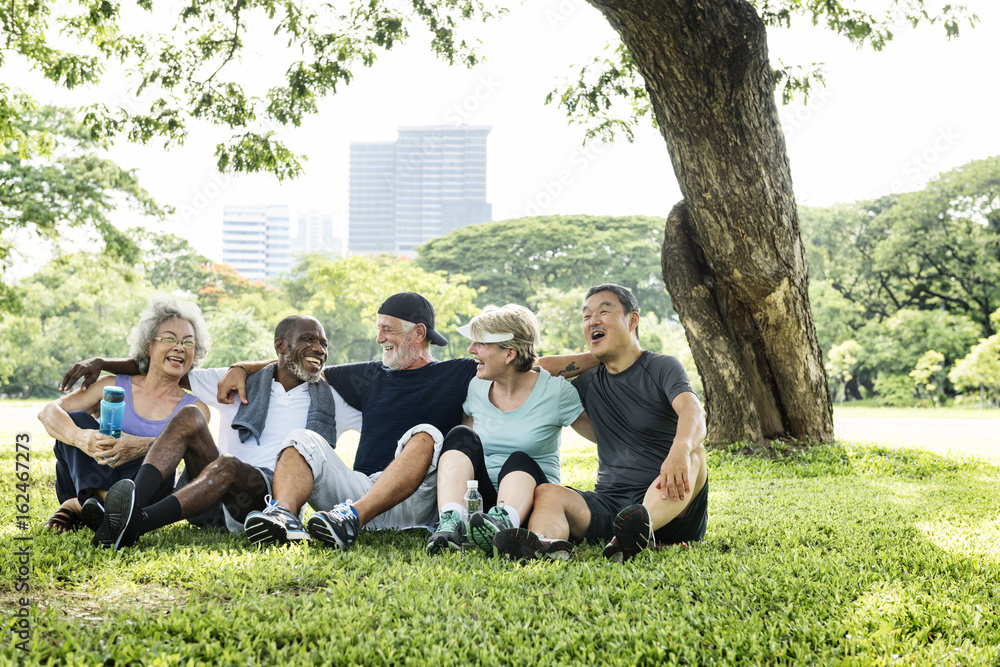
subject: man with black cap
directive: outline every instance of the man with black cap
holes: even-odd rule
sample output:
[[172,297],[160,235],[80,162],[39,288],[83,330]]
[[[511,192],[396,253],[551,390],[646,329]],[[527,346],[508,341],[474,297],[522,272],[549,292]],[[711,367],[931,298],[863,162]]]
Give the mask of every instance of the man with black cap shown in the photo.
[[[306,526],[310,535],[331,546],[343,549],[351,547],[363,525],[377,529],[433,526],[437,519],[436,466],[445,433],[461,423],[469,381],[476,375],[476,362],[470,358],[435,361],[430,345],[447,345],[447,341],[435,328],[434,308],[423,296],[409,291],[391,295],[379,308],[377,342],[383,349],[383,360],[326,367],[325,378],[350,406],[362,411],[364,425],[352,471],[332,449],[298,442],[282,451],[275,466],[272,503],[263,511],[248,515],[245,525],[248,537],[255,543],[283,543],[296,535],[286,530],[307,501],[316,511]],[[590,355],[541,358],[538,363],[554,375],[583,370],[592,364],[582,358]],[[243,372],[230,374],[220,385],[220,396],[231,389],[242,394]],[[246,364],[253,373],[257,364]]]

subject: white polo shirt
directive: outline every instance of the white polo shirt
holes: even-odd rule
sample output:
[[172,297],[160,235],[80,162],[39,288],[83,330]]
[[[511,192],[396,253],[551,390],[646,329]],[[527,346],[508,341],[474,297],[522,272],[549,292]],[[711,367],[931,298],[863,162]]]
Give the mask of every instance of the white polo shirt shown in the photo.
[[[253,436],[241,443],[237,430],[231,428],[240,404],[238,399],[231,405],[218,403],[217,398],[217,385],[230,369],[224,368],[196,369],[189,372],[189,379],[193,394],[204,403],[217,409],[221,418],[217,445],[220,453],[230,454],[253,467],[273,469],[285,438],[292,429],[305,428],[310,401],[307,383],[303,383],[288,391],[277,381],[272,382],[268,414],[259,442]],[[362,416],[360,411],[348,405],[340,395],[322,378],[320,384],[331,392],[335,403],[337,435],[338,439],[347,430],[361,430]]]

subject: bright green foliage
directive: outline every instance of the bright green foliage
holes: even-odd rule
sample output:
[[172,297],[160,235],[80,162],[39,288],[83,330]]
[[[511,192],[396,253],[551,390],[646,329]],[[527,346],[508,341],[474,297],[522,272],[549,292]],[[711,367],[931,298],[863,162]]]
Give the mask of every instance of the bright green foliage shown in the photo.
[[[609,564],[600,556],[602,545],[580,545],[571,561],[515,564],[474,551],[428,556],[425,531],[365,531],[351,551],[341,552],[306,544],[264,549],[249,548],[244,535],[201,531],[183,523],[142,536],[139,547],[117,553],[91,548],[87,531],[62,535],[46,534],[40,525],[57,506],[52,488],[53,462],[47,443],[37,436],[32,453],[32,635],[28,653],[16,653],[11,633],[0,649],[0,663],[93,665],[97,664],[474,665],[995,665],[1000,659],[1000,524],[995,511],[999,469],[981,462],[941,457],[926,452],[842,443],[797,449],[775,442],[775,458],[745,456],[735,451],[710,451],[711,485],[707,539],[691,546],[648,550],[624,565]],[[596,459],[593,446],[570,441],[564,448],[563,479],[580,488],[592,488]],[[13,447],[0,452],[0,525],[13,526]],[[0,580],[0,598],[6,610],[17,607],[13,576]],[[16,571],[15,549],[0,550],[0,572]],[[342,438],[337,452],[351,449]]]
[[446,348],[431,348],[436,357],[444,359],[465,356],[468,342],[454,331],[480,311],[474,304],[475,291],[466,285],[467,277],[459,274],[446,275],[424,271],[411,260],[390,256],[354,256],[339,260],[313,253],[304,256],[281,287],[290,305],[317,318],[323,324],[330,342],[328,363],[369,360],[381,356],[381,348],[375,343],[378,306],[391,294],[402,291],[417,291],[431,302],[435,310],[435,329],[442,332],[450,341]]
[[[0,271],[8,269],[15,251],[14,234],[21,234],[19,243],[35,243],[39,237],[51,242],[71,228],[96,230],[103,241],[106,251],[130,264],[138,261],[138,249],[129,237],[110,224],[109,214],[131,206],[140,215],[161,218],[166,213],[139,184],[135,174],[97,155],[103,144],[90,136],[66,110],[46,107],[33,112],[22,109],[19,115],[10,119],[14,141],[5,141],[0,158]],[[0,293],[0,311],[16,308],[16,301],[10,301],[10,291]],[[4,112],[0,108],[0,122]]]
[[[620,44],[606,46],[605,52],[579,68],[563,88],[549,93],[545,103],[558,102],[566,111],[571,121],[586,126],[586,139],[598,138],[609,142],[620,133],[631,142],[636,127],[643,122],[651,122],[655,127],[655,118],[644,82],[631,53]],[[829,0],[750,0],[766,26],[786,29],[801,16],[815,25],[821,24],[859,47],[868,46],[880,52],[893,38],[892,26],[902,21],[915,25],[925,23],[943,25],[947,38],[958,37],[962,23],[973,27],[979,19],[963,5],[946,5],[938,11],[929,8],[923,0],[905,0],[894,2],[888,10],[870,11],[858,3]],[[800,95],[806,102],[814,87],[825,85],[822,63],[787,65],[779,60],[778,67],[773,69],[774,83],[785,105]]]
[[[474,49],[454,31],[465,23],[485,20],[505,11],[488,9],[477,0],[412,1],[400,3],[361,0],[330,4],[271,0],[238,1],[196,0],[169,5],[140,0],[135,5],[81,2],[60,3],[14,0],[0,5],[4,44],[0,48],[0,66],[6,53],[14,52],[49,80],[68,88],[99,83],[107,69],[120,68],[135,80],[136,105],[90,106],[85,123],[93,137],[124,137],[143,144],[160,137],[167,145],[184,143],[190,123],[197,119],[233,130],[229,139],[215,147],[220,171],[270,171],[280,179],[300,174],[301,159],[275,138],[274,127],[300,124],[305,116],[316,113],[319,100],[351,82],[359,68],[372,66],[381,54],[407,39],[414,27],[429,32],[431,49],[446,62],[472,66],[478,61]],[[285,70],[272,80],[262,74],[261,67],[240,67],[243,57],[267,51],[269,46],[282,60],[267,63]],[[12,115],[0,106],[0,137],[17,136],[7,121]],[[12,105],[31,105],[21,92],[6,87],[0,92],[13,94]]]
[[918,396],[931,398],[936,406],[939,399],[939,392],[946,377],[945,368],[945,359],[944,355],[932,349],[922,355],[914,368],[909,374],[915,384]]
[[847,340],[831,348],[828,354],[828,361],[825,368],[831,379],[839,388],[836,392],[840,403],[844,402],[846,385],[853,377],[854,368],[858,362],[858,355],[864,350],[855,340]]
[[988,338],[980,340],[978,344],[972,347],[968,355],[957,361],[948,376],[958,391],[979,391],[981,400],[987,396],[993,400],[1000,400],[1000,334],[995,334]]
[[847,299],[863,309],[863,320],[888,318],[901,309],[941,309],[969,317],[981,326],[981,335],[996,333],[988,317],[1000,306],[1000,212],[1000,156],[969,163],[933,179],[924,190],[825,209],[800,208],[800,218],[812,279],[824,280]]
[[154,291],[142,278],[141,273],[119,260],[102,255],[79,253],[56,258],[18,287],[23,304],[22,314],[0,314],[0,385],[4,394],[17,394],[23,397],[54,395],[64,372],[75,362],[94,356],[127,357],[126,336],[136,322],[149,297]]
[[213,348],[201,365],[206,368],[227,367],[239,361],[271,359],[276,356],[274,345],[274,330],[281,318],[272,323],[262,317],[251,307],[242,307],[239,303],[234,307],[226,306],[206,314],[206,319],[210,330],[213,334]]
[[[909,374],[928,349],[936,350],[944,356],[946,368],[963,356],[979,336],[979,327],[967,317],[955,315],[937,310],[918,310],[904,309],[882,322],[872,320],[857,332],[857,340],[864,349],[855,376],[867,383],[881,375],[883,387],[892,386],[897,394],[906,391],[911,397],[914,393],[914,386]],[[890,386],[890,377],[895,378]],[[875,390],[880,392],[876,384]]]
[[171,234],[154,233],[139,227],[128,232],[140,249],[142,264],[145,270],[145,276],[154,287],[169,291],[176,289],[195,295],[216,277],[211,270],[211,260],[197,252],[187,240]]
[[524,305],[547,288],[578,294],[580,305],[587,288],[600,283],[617,283],[634,290],[643,312],[652,312],[663,318],[673,315],[663,282],[659,258],[664,228],[663,219],[642,216],[624,217],[580,216],[529,217],[463,227],[418,247],[417,265],[426,270],[468,275],[471,286],[480,291],[476,302],[481,306],[511,302]]

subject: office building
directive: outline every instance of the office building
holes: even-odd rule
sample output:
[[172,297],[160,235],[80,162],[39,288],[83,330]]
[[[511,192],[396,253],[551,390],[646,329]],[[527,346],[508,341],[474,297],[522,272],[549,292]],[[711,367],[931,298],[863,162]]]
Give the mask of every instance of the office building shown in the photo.
[[412,255],[415,248],[425,242],[463,226],[490,221],[493,207],[486,200],[486,143],[491,126],[449,126],[400,127],[396,142],[355,142],[351,144],[349,202],[349,250],[354,253],[389,252]]
[[342,233],[337,233],[333,213],[319,211],[314,209],[303,213],[299,213],[296,228],[297,234],[292,240],[293,263],[295,255],[306,253],[327,253],[342,258],[346,253],[346,236]]
[[223,206],[223,262],[229,264],[245,278],[266,280],[290,269],[290,238],[289,207],[281,205],[230,206]]

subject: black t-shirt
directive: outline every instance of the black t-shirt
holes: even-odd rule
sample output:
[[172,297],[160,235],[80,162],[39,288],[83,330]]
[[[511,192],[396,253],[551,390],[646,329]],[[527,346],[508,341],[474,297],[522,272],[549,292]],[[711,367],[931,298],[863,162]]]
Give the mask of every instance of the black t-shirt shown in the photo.
[[430,423],[446,435],[450,429],[461,423],[469,383],[476,373],[476,363],[470,357],[448,361],[434,362],[414,370],[392,370],[379,361],[364,362],[327,367],[324,374],[327,380],[349,405],[361,411],[363,426],[353,469],[369,475],[384,470],[393,459],[398,440],[409,429],[421,423]]
[[693,391],[682,365],[675,357],[644,351],[634,364],[618,374],[611,374],[603,364],[580,375],[574,382],[594,429],[598,444],[599,465],[595,490],[602,493],[618,494],[625,490],[645,489],[652,483],[669,451],[676,432],[678,416],[670,404],[680,393]]

